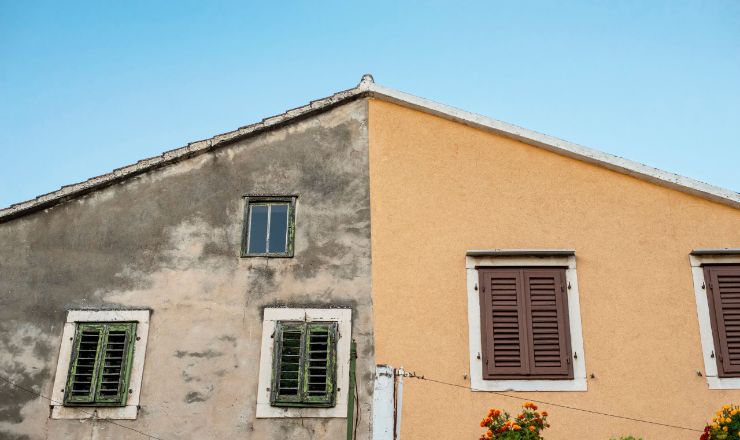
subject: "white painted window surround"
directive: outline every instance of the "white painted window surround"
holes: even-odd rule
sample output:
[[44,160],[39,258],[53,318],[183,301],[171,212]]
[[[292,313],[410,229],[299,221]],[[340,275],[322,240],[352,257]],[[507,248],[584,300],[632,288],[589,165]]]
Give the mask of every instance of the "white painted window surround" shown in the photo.
[[727,252],[713,255],[706,252],[693,253],[689,256],[692,274],[699,325],[701,345],[705,369],[705,375],[709,389],[740,389],[740,378],[719,378],[716,360],[713,356],[716,352],[712,330],[703,265],[710,264],[740,264],[740,248],[734,253]]
[[[348,399],[352,309],[278,308],[265,308],[264,313],[256,414],[256,418],[292,418],[311,417],[346,418]],[[338,326],[337,355],[337,374],[336,379],[337,393],[334,407],[326,408],[297,408],[275,407],[270,405],[270,391],[272,384],[272,377],[274,342],[273,336],[278,321],[337,322]]]
[[[536,250],[467,251],[466,263],[468,307],[470,364],[471,387],[473,391],[587,391],[586,371],[580,311],[578,283],[576,273],[576,259],[574,251],[562,250]],[[476,288],[479,280],[477,267],[508,267],[565,267],[566,283],[570,286],[567,290],[571,345],[574,354],[573,361],[574,378],[565,380],[527,379],[505,380],[491,380],[483,379],[481,354],[482,352],[479,292]]]
[[[62,340],[51,398],[52,404],[51,419],[86,419],[90,418],[131,420],[136,419],[140,400],[140,391],[143,373],[145,355],[151,310],[69,310],[62,334]],[[73,343],[76,330],[76,324],[84,322],[137,322],[136,335],[139,339],[135,341],[132,363],[129,380],[130,391],[125,406],[119,407],[73,406],[64,406],[64,388],[66,387],[73,348]]]

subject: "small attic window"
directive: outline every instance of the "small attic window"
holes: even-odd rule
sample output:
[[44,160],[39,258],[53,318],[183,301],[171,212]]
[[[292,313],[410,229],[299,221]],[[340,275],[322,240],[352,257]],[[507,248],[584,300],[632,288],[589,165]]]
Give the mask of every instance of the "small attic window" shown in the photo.
[[293,257],[294,221],[295,203],[296,197],[292,196],[246,196],[242,245],[242,257],[256,256],[269,257]]

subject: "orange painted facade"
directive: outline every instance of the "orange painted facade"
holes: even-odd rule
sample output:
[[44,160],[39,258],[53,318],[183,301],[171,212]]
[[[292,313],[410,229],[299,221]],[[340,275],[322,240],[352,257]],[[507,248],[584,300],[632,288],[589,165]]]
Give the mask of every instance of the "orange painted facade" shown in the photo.
[[[740,390],[709,390],[705,376],[689,252],[695,248],[740,248],[740,210],[544,150],[499,135],[378,99],[369,99],[369,134],[373,297],[377,363],[402,367],[434,379],[463,386],[470,386],[465,254],[469,249],[541,249],[570,248],[576,251],[588,391],[584,392],[511,392],[507,394],[701,430],[716,408],[728,402],[740,403]],[[516,414],[521,401],[488,392],[479,392],[408,378],[404,386],[401,439],[477,439],[483,430],[477,425],[489,407],[502,407]],[[630,434],[646,439],[697,439],[700,433],[645,424],[543,405],[549,411],[552,428],[545,432],[548,440],[601,439]]]

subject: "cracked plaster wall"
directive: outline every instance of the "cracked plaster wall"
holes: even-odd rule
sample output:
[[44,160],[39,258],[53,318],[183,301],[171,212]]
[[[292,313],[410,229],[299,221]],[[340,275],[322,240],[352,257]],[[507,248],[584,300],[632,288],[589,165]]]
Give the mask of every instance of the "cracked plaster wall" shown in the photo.
[[[336,439],[345,436],[346,419],[255,419],[255,409],[263,308],[277,305],[344,306],[353,308],[353,336],[359,346],[357,375],[361,415],[358,438],[369,438],[374,359],[370,279],[370,226],[367,139],[367,100],[358,100],[286,126],[136,177],[88,195],[0,225],[0,372],[22,386],[50,396],[66,309],[80,307],[148,307],[153,308],[138,420],[116,422],[164,439],[244,438],[257,439],[295,438],[306,439]],[[0,439],[62,439],[70,438],[125,439],[144,438],[137,433],[100,421],[50,420],[48,402],[0,382]],[[243,212],[243,195],[250,193],[298,194],[294,259],[239,258]]]

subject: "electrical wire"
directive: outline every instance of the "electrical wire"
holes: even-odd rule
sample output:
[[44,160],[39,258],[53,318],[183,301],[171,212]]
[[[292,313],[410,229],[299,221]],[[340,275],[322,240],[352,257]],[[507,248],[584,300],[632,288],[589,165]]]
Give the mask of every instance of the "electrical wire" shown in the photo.
[[[133,431],[145,437],[157,440],[164,440],[160,438],[121,424],[109,419],[104,419],[98,418],[95,413],[88,412],[80,408],[79,410],[84,413],[92,416],[96,420],[102,420],[113,425],[129,430]],[[37,392],[24,387],[17,384],[7,377],[0,375],[0,380],[4,381],[13,387],[54,403],[62,405],[63,403],[50,398],[43,395]]]
[[[551,406],[585,413],[649,424],[671,428],[697,432],[703,432],[703,430],[642,419],[597,411],[530,398],[517,396],[501,392],[490,391],[491,394],[497,395],[517,400],[529,401]],[[435,383],[467,390],[473,390],[468,386],[462,385],[429,378],[422,375],[418,375],[414,372],[405,372],[403,376],[409,378]],[[80,409],[80,411],[91,416],[97,420],[102,420],[113,425],[135,432],[145,437],[157,440],[163,440],[161,438],[118,423],[109,419],[101,419],[97,418],[96,414]],[[13,387],[51,402],[62,405],[62,403],[29,389],[15,383],[7,377],[0,375],[0,379]],[[360,421],[359,398],[357,391],[357,383],[355,383],[355,396],[357,403],[356,412],[355,416],[357,421],[355,428],[354,436],[356,439],[356,431]]]
[[[489,393],[518,400],[529,401],[545,405],[576,411],[598,415],[643,423],[684,430],[698,432],[704,432],[703,430],[653,421],[614,414],[581,408],[535,399],[517,396],[501,392],[490,391]],[[472,387],[442,381],[428,378],[422,375],[420,376],[413,372],[406,372],[402,375],[406,377],[435,383],[464,389],[472,391]]]

